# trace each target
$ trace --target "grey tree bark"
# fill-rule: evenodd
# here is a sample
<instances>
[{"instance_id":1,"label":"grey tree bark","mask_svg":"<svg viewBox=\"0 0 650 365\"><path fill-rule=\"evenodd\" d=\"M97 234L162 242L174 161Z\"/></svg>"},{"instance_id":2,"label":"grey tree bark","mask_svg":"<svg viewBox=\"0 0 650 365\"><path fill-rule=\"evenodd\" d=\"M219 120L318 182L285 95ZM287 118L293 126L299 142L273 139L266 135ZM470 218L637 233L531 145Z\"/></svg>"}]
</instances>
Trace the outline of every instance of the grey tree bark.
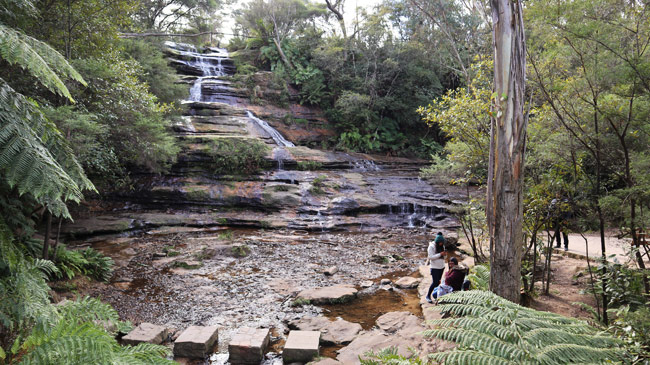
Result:
<instances>
[{"instance_id":1,"label":"grey tree bark","mask_svg":"<svg viewBox=\"0 0 650 365\"><path fill-rule=\"evenodd\" d=\"M523 22L522 6L519 0L491 0L493 25L494 63L494 90L492 108L492 123L489 166L488 171L487 211L490 234L490 259L491 265L490 290L512 302L519 303L521 280L521 256L523 241L523 198L522 194L527 117L524 112L525 94L526 66L525 40Z\"/></svg>"}]
</instances>

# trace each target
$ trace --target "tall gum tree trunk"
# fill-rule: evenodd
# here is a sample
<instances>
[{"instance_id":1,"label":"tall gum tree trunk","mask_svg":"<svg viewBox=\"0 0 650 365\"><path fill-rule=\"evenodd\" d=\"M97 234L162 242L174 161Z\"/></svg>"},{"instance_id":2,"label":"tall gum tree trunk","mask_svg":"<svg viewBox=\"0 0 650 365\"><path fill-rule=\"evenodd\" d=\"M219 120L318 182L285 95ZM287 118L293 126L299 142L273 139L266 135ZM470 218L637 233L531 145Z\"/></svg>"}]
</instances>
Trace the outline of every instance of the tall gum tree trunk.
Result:
<instances>
[{"instance_id":1,"label":"tall gum tree trunk","mask_svg":"<svg viewBox=\"0 0 650 365\"><path fill-rule=\"evenodd\" d=\"M491 265L490 290L512 302L519 303L521 279L521 254L523 242L523 202L522 191L527 118L524 113L526 61L525 54L525 41L523 25L522 7L520 1L491 0L493 24L494 60L494 89L492 109L492 123L489 167L488 174L487 209L490 232L490 261Z\"/></svg>"}]
</instances>

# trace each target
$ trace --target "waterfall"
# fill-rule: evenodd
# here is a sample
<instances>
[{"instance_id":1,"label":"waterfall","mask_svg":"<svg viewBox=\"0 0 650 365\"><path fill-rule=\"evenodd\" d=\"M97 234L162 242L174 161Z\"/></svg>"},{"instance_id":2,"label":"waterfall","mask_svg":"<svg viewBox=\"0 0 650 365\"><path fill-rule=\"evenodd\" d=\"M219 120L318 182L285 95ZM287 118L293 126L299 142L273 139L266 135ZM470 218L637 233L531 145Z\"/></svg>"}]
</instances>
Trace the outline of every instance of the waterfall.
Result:
<instances>
[{"instance_id":1,"label":"waterfall","mask_svg":"<svg viewBox=\"0 0 650 365\"><path fill-rule=\"evenodd\" d=\"M181 55L192 57L192 61L185 61L185 64L200 69L203 75L197 78L190 89L189 101L203 101L202 90L202 84L207 79L226 75L222 61L229 56L226 49L216 48L217 51L205 54L199 54L198 52L180 51Z\"/></svg>"},{"instance_id":2,"label":"waterfall","mask_svg":"<svg viewBox=\"0 0 650 365\"><path fill-rule=\"evenodd\" d=\"M257 124L268 133L278 146L285 147L296 147L292 142L286 140L277 130L272 127L265 121L258 118L254 116L252 112L247 111L247 116L253 121Z\"/></svg>"}]
</instances>

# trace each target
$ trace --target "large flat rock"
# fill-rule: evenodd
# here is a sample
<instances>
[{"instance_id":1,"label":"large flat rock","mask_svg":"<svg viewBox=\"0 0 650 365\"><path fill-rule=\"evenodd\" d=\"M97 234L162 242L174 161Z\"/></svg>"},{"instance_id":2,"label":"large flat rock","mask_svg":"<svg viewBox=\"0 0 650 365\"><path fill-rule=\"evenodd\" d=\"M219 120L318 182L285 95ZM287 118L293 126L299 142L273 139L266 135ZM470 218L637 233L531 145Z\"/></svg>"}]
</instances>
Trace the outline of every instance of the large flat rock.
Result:
<instances>
[{"instance_id":1,"label":"large flat rock","mask_svg":"<svg viewBox=\"0 0 650 365\"><path fill-rule=\"evenodd\" d=\"M191 326L181 333L174 343L174 356L192 358L205 358L208 354L212 353L218 340L218 328L215 326L209 326L205 327L201 326Z\"/></svg>"},{"instance_id":2,"label":"large flat rock","mask_svg":"<svg viewBox=\"0 0 650 365\"><path fill-rule=\"evenodd\" d=\"M136 345L143 342L155 344L160 344L167 338L168 332L167 328L149 323L142 323L134 329L128 334L122 338L124 343L130 345Z\"/></svg>"},{"instance_id":3,"label":"large flat rock","mask_svg":"<svg viewBox=\"0 0 650 365\"><path fill-rule=\"evenodd\" d=\"M308 301L313 304L318 304L339 303L348 301L354 298L358 291L351 285L342 284L328 287L314 288L305 290L299 293L298 297Z\"/></svg>"},{"instance_id":4,"label":"large flat rock","mask_svg":"<svg viewBox=\"0 0 650 365\"><path fill-rule=\"evenodd\" d=\"M306 363L310 361L319 354L320 331L290 331L289 335L285 344L282 355L284 364L297 363Z\"/></svg>"},{"instance_id":5,"label":"large flat rock","mask_svg":"<svg viewBox=\"0 0 650 365\"><path fill-rule=\"evenodd\" d=\"M317 331L321 332L321 343L328 344L334 344L338 345L350 343L359 333L362 329L361 325L357 323L353 323L340 319L333 321L327 318L318 316L319 317L304 317L298 320L291 321L288 327L304 331Z\"/></svg>"},{"instance_id":6,"label":"large flat rock","mask_svg":"<svg viewBox=\"0 0 650 365\"><path fill-rule=\"evenodd\" d=\"M357 337L346 347L338 351L337 360L344 364L360 364L359 357L365 358L364 354L369 351L377 352L388 347L395 347L399 355L407 357L413 356L410 349L413 348L421 359L426 359L427 355L434 352L444 351L453 347L453 344L444 341L432 339L427 339L422 336L421 332L427 329L421 319L408 312L391 312L382 316L377 319L377 324L379 328L374 330L363 333Z\"/></svg>"},{"instance_id":7,"label":"large flat rock","mask_svg":"<svg viewBox=\"0 0 650 365\"><path fill-rule=\"evenodd\" d=\"M260 364L264 358L264 354L269 344L270 338L270 333L269 329L257 329L245 327L240 329L239 329L228 345L229 357L229 363L234 365L241 364Z\"/></svg>"}]
</instances>

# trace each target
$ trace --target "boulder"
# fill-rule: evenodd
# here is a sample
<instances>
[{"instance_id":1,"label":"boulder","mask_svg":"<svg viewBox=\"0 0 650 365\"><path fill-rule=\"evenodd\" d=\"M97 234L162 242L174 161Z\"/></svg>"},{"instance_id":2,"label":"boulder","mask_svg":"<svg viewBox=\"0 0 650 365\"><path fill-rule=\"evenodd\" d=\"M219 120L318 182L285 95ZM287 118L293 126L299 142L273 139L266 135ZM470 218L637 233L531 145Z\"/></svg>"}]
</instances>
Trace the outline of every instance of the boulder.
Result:
<instances>
[{"instance_id":1,"label":"boulder","mask_svg":"<svg viewBox=\"0 0 650 365\"><path fill-rule=\"evenodd\" d=\"M420 282L421 280L420 278L408 277L402 277L395 282L395 284L398 288L407 289L416 288Z\"/></svg>"},{"instance_id":2,"label":"boulder","mask_svg":"<svg viewBox=\"0 0 650 365\"><path fill-rule=\"evenodd\" d=\"M265 352L269 344L270 338L270 333L269 329L256 329L244 327L237 332L228 345L229 357L229 362L234 365L241 364L259 364L263 361Z\"/></svg>"},{"instance_id":3,"label":"boulder","mask_svg":"<svg viewBox=\"0 0 650 365\"><path fill-rule=\"evenodd\" d=\"M326 275L331 276L338 272L338 267L336 266L333 266L326 268L323 273Z\"/></svg>"},{"instance_id":4,"label":"boulder","mask_svg":"<svg viewBox=\"0 0 650 365\"><path fill-rule=\"evenodd\" d=\"M204 358L208 355L213 352L215 346L218 340L218 328L215 326L209 326L205 327L201 326L190 326L184 331L179 336L174 343L174 348L173 350L174 356L192 358Z\"/></svg>"},{"instance_id":5,"label":"boulder","mask_svg":"<svg viewBox=\"0 0 650 365\"><path fill-rule=\"evenodd\" d=\"M136 345L145 342L155 344L160 344L167 339L168 331L165 327L148 323L142 323L134 329L128 334L121 339L125 344L132 345Z\"/></svg>"},{"instance_id":6,"label":"boulder","mask_svg":"<svg viewBox=\"0 0 650 365\"><path fill-rule=\"evenodd\" d=\"M304 290L298 294L298 299L308 300L311 304L318 304L337 303L349 301L355 297L358 291L351 285L344 285L338 285L327 287L315 288Z\"/></svg>"},{"instance_id":7,"label":"boulder","mask_svg":"<svg viewBox=\"0 0 650 365\"><path fill-rule=\"evenodd\" d=\"M319 354L320 331L290 331L289 335L285 344L282 355L284 364L288 364L296 362L302 363L306 363L310 361Z\"/></svg>"}]
</instances>

